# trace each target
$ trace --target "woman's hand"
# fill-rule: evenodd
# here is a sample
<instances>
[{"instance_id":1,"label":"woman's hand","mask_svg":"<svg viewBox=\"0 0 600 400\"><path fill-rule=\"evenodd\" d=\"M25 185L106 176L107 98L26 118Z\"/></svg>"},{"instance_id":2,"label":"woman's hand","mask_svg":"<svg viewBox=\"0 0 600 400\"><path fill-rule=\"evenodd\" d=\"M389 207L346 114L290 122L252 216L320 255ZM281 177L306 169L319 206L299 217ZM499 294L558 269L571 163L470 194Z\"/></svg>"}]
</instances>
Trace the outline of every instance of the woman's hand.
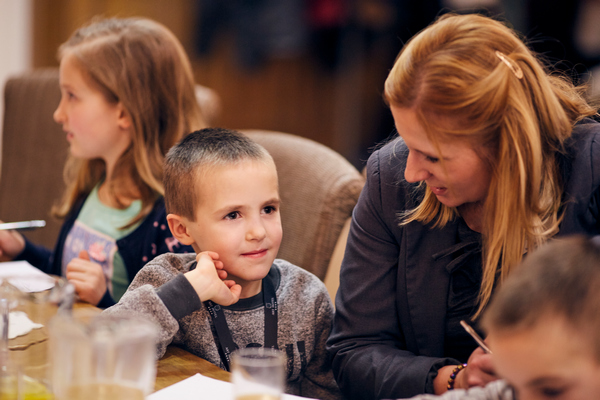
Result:
<instances>
[{"instance_id":1,"label":"woman's hand","mask_svg":"<svg viewBox=\"0 0 600 400\"><path fill-rule=\"evenodd\" d=\"M477 347L470 356L466 367L459 371L454 381L454 389L467 389L476 386L484 386L493 381L499 379L495 374L492 362L492 355L484 352L480 347ZM434 380L434 391L436 395L443 394L447 389L449 378L456 365L449 365L443 367L438 370L438 374Z\"/></svg>"},{"instance_id":2,"label":"woman's hand","mask_svg":"<svg viewBox=\"0 0 600 400\"><path fill-rule=\"evenodd\" d=\"M80 299L93 305L97 305L104 295L107 289L105 275L100 265L90 261L89 254L84 250L79 253L79 257L71 260L68 264L66 270L66 277L68 281L74 285L76 292Z\"/></svg>"},{"instance_id":3,"label":"woman's hand","mask_svg":"<svg viewBox=\"0 0 600 400\"><path fill-rule=\"evenodd\" d=\"M0 261L11 261L24 250L25 246L25 240L21 234L14 230L7 230L5 231L0 231Z\"/></svg>"},{"instance_id":4,"label":"woman's hand","mask_svg":"<svg viewBox=\"0 0 600 400\"><path fill-rule=\"evenodd\" d=\"M492 361L492 355L484 352L480 347L477 347L470 356L467 363L467 367L459 372L455 380L454 388L461 388L465 389L476 386L484 386L493 381L497 380L498 378L495 373Z\"/></svg>"}]
</instances>

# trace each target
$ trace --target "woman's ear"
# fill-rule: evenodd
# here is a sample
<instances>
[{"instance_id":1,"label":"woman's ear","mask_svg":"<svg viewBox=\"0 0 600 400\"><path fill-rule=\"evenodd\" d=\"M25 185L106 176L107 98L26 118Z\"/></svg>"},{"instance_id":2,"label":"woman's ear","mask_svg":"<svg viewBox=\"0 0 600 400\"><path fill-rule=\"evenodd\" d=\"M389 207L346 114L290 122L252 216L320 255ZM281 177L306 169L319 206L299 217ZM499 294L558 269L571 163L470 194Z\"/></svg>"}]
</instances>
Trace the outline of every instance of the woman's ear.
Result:
<instances>
[{"instance_id":1,"label":"woman's ear","mask_svg":"<svg viewBox=\"0 0 600 400\"><path fill-rule=\"evenodd\" d=\"M189 222L185 218L175 214L169 214L166 216L169 228L174 238L175 238L181 243L185 245L191 245L195 243L194 239L189 235L186 225Z\"/></svg>"}]
</instances>

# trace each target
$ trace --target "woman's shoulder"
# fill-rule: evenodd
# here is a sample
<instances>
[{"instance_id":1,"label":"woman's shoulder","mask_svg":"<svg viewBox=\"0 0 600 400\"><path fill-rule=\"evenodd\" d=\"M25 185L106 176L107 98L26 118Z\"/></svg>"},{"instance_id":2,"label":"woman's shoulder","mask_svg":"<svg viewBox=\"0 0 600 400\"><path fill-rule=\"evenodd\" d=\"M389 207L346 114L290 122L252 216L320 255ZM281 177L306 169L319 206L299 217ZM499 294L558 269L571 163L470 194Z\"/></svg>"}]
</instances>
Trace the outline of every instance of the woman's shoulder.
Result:
<instances>
[{"instance_id":1,"label":"woman's shoulder","mask_svg":"<svg viewBox=\"0 0 600 400\"><path fill-rule=\"evenodd\" d=\"M400 135L393 138L376 146L375 149L369 158L368 164L377 164L379 168L404 168L408 154L408 149Z\"/></svg>"},{"instance_id":2,"label":"woman's shoulder","mask_svg":"<svg viewBox=\"0 0 600 400\"><path fill-rule=\"evenodd\" d=\"M571 139L567 145L569 154L572 159L574 169L586 169L591 168L594 170L600 169L600 123L587 117L574 126Z\"/></svg>"},{"instance_id":3,"label":"woman's shoulder","mask_svg":"<svg viewBox=\"0 0 600 400\"><path fill-rule=\"evenodd\" d=\"M574 139L579 140L592 140L600 135L600 123L594 119L590 118L585 118L580 121L573 127L573 131L572 135Z\"/></svg>"},{"instance_id":4,"label":"woman's shoulder","mask_svg":"<svg viewBox=\"0 0 600 400\"><path fill-rule=\"evenodd\" d=\"M418 183L410 183L405 180L404 174L409 151L405 143L402 138L399 136L384 144L373 152L369 158L366 168L366 176L367 182L364 190L372 196L380 197L383 202L390 202L386 205L395 213L399 210L403 210L407 208L407 201L416 202L422 197L422 191L418 189Z\"/></svg>"}]
</instances>

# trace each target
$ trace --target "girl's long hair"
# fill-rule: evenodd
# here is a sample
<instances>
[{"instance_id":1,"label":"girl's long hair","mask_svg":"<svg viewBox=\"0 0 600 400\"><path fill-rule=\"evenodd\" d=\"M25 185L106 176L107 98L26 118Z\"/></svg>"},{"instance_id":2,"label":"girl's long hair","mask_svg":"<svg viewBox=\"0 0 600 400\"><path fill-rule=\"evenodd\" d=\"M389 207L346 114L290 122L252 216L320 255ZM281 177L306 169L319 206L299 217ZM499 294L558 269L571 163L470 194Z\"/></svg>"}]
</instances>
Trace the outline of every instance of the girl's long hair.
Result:
<instances>
[{"instance_id":1,"label":"girl's long hair","mask_svg":"<svg viewBox=\"0 0 600 400\"><path fill-rule=\"evenodd\" d=\"M59 49L59 60L67 54L73 55L83 75L91 85L101 91L109 102L122 104L132 122L132 143L117 162L109 192L118 203L120 198L140 198L142 202L142 211L128 226L141 220L150 212L156 199L165 193L162 182L164 157L168 150L186 134L205 126L201 111L195 97L195 85L191 66L184 49L172 32L157 22L142 18L111 18L96 20L76 31ZM64 174L67 187L61 203L53 210L57 216L64 217L80 196L87 194L102 180L106 172L104 162L98 159L83 160L70 156L65 166Z\"/></svg>"},{"instance_id":2,"label":"girl's long hair","mask_svg":"<svg viewBox=\"0 0 600 400\"><path fill-rule=\"evenodd\" d=\"M561 219L560 212L564 184L556 160L557 153L565 152L565 142L571 135L574 123L597 112L583 98L582 91L564 78L550 74L516 34L502 23L483 16L471 15L445 15L408 42L399 55L385 83L385 99L392 106L414 109L430 140L440 149L444 141L463 140L479 151L493 172L483 210L483 278L480 290L478 316L488 303L497 278L504 279L513 267L519 263L525 251L535 248L557 233ZM416 208L405 213L402 224L418 221L442 227L457 215L458 210L442 205L427 187L423 200Z\"/></svg>"}]
</instances>

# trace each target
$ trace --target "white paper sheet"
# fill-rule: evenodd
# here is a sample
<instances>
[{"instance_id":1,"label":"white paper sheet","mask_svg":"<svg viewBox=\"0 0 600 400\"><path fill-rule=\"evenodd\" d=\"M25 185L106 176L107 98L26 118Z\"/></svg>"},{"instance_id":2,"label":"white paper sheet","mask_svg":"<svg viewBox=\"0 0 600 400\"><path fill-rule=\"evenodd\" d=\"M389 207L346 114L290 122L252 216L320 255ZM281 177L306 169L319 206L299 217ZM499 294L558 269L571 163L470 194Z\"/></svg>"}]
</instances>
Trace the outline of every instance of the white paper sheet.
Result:
<instances>
[{"instance_id":1,"label":"white paper sheet","mask_svg":"<svg viewBox=\"0 0 600 400\"><path fill-rule=\"evenodd\" d=\"M23 292L37 292L50 289L54 286L55 282L53 278L25 261L15 261L11 262L0 262L0 280L7 277L9 282Z\"/></svg>"},{"instance_id":2,"label":"white paper sheet","mask_svg":"<svg viewBox=\"0 0 600 400\"><path fill-rule=\"evenodd\" d=\"M32 330L40 328L44 326L41 324L35 323L28 318L27 314L21 311L15 311L9 313L9 322L8 339L13 339L18 336L22 336L28 333ZM2 328L2 321L0 321L0 332Z\"/></svg>"},{"instance_id":3,"label":"white paper sheet","mask_svg":"<svg viewBox=\"0 0 600 400\"><path fill-rule=\"evenodd\" d=\"M227 382L222 381L207 377L200 374L196 374L184 380L156 392L146 397L146 400L213 400L217 399L222 400L233 400L232 389L232 384ZM282 394L282 400L307 400L307 398L286 394Z\"/></svg>"}]
</instances>

